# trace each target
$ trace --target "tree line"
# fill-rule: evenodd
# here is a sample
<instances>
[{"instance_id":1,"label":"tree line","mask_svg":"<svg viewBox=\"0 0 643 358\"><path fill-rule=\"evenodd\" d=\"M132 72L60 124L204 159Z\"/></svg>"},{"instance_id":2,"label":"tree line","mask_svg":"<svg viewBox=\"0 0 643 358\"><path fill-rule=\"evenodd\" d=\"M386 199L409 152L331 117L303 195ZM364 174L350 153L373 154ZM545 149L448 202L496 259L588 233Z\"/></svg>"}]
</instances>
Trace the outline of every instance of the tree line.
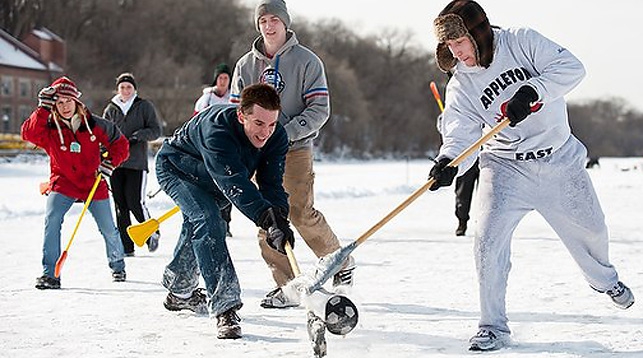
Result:
<instances>
[{"instance_id":1,"label":"tree line","mask_svg":"<svg viewBox=\"0 0 643 358\"><path fill-rule=\"evenodd\" d=\"M248 50L257 33L253 24L253 10L236 0L118 0L5 0L0 6L0 26L18 38L35 27L45 26L67 41L68 61L66 73L75 80L83 93L83 99L92 111L100 113L113 95L116 75L126 71L133 72L139 85L139 94L154 103L165 124L164 134L169 135L193 114L193 105L203 87L211 82L214 67L223 61L231 66ZM435 124L439 110L430 92L429 83L435 81L443 89L447 79L437 68L432 53L413 46L410 34L389 29L376 36L361 36L344 23L333 19L311 22L298 17L292 26L301 43L315 51L325 63L331 96L332 115L316 142L319 152L327 156L361 158L404 157L423 157L434 154L441 142ZM588 147L592 156L643 156L643 114L633 109L621 98L569 104L569 113L573 131Z\"/></svg>"}]
</instances>

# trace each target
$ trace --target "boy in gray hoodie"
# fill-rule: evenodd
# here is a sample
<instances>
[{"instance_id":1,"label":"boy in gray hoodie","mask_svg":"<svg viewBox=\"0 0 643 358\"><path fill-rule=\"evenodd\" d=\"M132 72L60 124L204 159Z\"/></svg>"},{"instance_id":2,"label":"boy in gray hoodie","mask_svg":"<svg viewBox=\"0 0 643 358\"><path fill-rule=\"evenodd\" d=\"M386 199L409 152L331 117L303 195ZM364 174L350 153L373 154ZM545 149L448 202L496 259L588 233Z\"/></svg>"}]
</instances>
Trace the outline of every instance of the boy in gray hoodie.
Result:
<instances>
[{"instance_id":1,"label":"boy in gray hoodie","mask_svg":"<svg viewBox=\"0 0 643 358\"><path fill-rule=\"evenodd\" d=\"M291 22L285 2L281 0L260 0L255 9L255 28L262 34L253 43L250 51L237 61L233 75L231 94L231 103L238 103L243 88L255 83L266 83L272 85L279 93L282 103L279 121L285 128L290 144L286 159L284 186L289 196L290 220L304 240L319 258L340 248L340 243L321 212L314 208L313 140L330 116L330 102L326 78L322 61L309 49L299 44L294 32L289 29ZM263 308L281 308L297 306L300 303L285 295L280 288L295 277L286 256L270 249L266 243L264 231L259 232L259 241L263 257L271 269L278 287L266 295L261 304ZM352 275L355 261L350 258L343 270L338 273L334 279L334 285L352 285Z\"/></svg>"}]
</instances>

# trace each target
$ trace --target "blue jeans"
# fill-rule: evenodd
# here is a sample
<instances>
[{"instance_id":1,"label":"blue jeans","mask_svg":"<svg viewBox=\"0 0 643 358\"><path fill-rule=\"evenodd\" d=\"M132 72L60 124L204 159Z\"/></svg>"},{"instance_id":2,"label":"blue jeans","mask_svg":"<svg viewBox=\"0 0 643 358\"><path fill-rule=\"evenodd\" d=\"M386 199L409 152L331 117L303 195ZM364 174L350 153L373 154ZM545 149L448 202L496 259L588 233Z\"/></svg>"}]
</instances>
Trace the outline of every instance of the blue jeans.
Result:
<instances>
[{"instance_id":1,"label":"blue jeans","mask_svg":"<svg viewBox=\"0 0 643 358\"><path fill-rule=\"evenodd\" d=\"M61 230L65 215L74 203L75 199L56 192L51 192L48 196L46 207L46 212L44 234L43 257L42 261L43 269L43 274L54 278L55 265L61 253ZM92 201L88 207L105 241L106 247L106 252L110 268L115 272L123 271L125 267L123 256L123 248L118 231L113 219L109 199Z\"/></svg>"},{"instance_id":2,"label":"blue jeans","mask_svg":"<svg viewBox=\"0 0 643 358\"><path fill-rule=\"evenodd\" d=\"M171 293L188 294L198 287L200 273L204 280L210 304L210 311L215 317L231 308L242 306L239 281L228 250L226 240L226 222L221 218L220 207L221 203L214 197L213 192L205 189L197 183L204 178L195 178L187 175L167 160L163 155L158 155L156 163L157 180L160 186L175 202L180 207L183 217L182 229L175 249L172 261L166 266L163 277L163 284ZM211 180L207 180L212 188L215 184Z\"/></svg>"}]
</instances>

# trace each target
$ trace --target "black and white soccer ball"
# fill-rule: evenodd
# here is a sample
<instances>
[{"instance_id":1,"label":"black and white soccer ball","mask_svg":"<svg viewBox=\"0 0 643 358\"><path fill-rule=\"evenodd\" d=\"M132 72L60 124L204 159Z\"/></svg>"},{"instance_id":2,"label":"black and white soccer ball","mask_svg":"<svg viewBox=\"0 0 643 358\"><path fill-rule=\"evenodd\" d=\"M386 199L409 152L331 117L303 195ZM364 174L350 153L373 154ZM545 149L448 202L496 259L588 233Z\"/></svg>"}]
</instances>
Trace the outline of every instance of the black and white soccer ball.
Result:
<instances>
[{"instance_id":1,"label":"black and white soccer ball","mask_svg":"<svg viewBox=\"0 0 643 358\"><path fill-rule=\"evenodd\" d=\"M341 295L333 295L327 301L325 309L325 317L326 327L329 332L336 335L345 335L351 332L356 326L358 322L358 312L357 308L353 302L345 296Z\"/></svg>"}]
</instances>

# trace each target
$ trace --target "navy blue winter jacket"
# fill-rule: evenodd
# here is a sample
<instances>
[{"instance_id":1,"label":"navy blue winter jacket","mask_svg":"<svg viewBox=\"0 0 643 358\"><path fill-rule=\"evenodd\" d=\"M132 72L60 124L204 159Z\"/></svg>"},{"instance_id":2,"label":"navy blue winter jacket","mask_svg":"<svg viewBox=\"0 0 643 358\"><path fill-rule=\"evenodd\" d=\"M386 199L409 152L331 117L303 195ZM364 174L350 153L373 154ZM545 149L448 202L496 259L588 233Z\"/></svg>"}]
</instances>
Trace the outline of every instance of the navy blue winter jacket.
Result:
<instances>
[{"instance_id":1,"label":"navy blue winter jacket","mask_svg":"<svg viewBox=\"0 0 643 358\"><path fill-rule=\"evenodd\" d=\"M260 215L270 207L280 208L284 213L288 213L287 194L283 187L283 176L285 168L285 158L288 148L288 137L283 127L279 123L272 136L261 149L255 148L248 139L237 117L235 105L214 105L200 112L178 129L171 138L165 140L157 156L168 160L182 173L182 177L192 182L215 196L219 200L226 198L232 203L246 216L257 224ZM250 180L254 175L257 186Z\"/></svg>"}]
</instances>

